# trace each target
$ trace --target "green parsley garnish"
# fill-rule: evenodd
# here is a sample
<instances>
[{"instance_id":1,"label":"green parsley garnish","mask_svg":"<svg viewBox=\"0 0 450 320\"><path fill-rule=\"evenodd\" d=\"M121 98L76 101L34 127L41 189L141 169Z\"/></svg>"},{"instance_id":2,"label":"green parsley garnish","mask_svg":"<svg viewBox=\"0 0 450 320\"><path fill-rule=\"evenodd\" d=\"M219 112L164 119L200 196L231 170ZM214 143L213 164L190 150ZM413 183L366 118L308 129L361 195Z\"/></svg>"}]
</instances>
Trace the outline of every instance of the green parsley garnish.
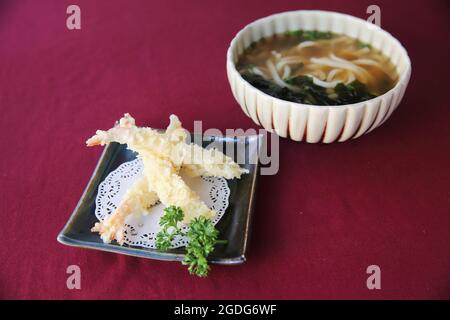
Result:
<instances>
[{"instance_id":1,"label":"green parsley garnish","mask_svg":"<svg viewBox=\"0 0 450 320\"><path fill-rule=\"evenodd\" d=\"M183 218L183 213L180 207L172 206L164 209L164 215L160 219L159 225L163 228L157 235L155 241L156 246L158 250L163 251L167 251L175 237L180 234L181 231L178 227L178 222L181 222Z\"/></svg>"},{"instance_id":2,"label":"green parsley garnish","mask_svg":"<svg viewBox=\"0 0 450 320\"><path fill-rule=\"evenodd\" d=\"M177 235L187 236L189 242L186 247L187 252L184 260L182 263L188 266L189 272L200 277L206 277L210 269L207 259L208 255L213 252L216 244L226 243L226 241L218 240L219 231L215 227L211 220L201 216L194 219L189 223L187 232L185 233L178 227L178 223L182 221L184 216L181 208L173 206L164 209L164 214L159 221L163 229L157 234L156 241L156 246L159 251L168 251L172 242Z\"/></svg>"}]
</instances>

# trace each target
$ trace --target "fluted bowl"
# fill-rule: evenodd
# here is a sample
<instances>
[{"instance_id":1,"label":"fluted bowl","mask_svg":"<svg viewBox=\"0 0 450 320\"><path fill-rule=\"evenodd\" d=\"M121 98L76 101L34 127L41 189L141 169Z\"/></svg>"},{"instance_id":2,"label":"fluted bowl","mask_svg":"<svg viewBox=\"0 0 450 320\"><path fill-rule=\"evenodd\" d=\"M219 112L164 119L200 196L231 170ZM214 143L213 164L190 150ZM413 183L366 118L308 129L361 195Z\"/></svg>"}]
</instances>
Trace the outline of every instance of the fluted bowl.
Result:
<instances>
[{"instance_id":1,"label":"fluted bowl","mask_svg":"<svg viewBox=\"0 0 450 320\"><path fill-rule=\"evenodd\" d=\"M273 15L254 21L239 31L230 44L227 54L227 74L233 95L241 107L244 113L256 123L269 131L296 141L305 141L309 143L329 143L337 141L341 142L358 137L373 130L381 125L390 117L401 101L408 85L411 74L411 63L407 52L397 39L379 27L364 20L348 15L334 12L301 10L281 13ZM319 106L290 102L273 97L254 87L242 78L236 67L239 55L252 43L262 38L292 30L310 30L327 31L348 36L369 44L374 48L379 50L390 59L395 66L399 76L398 81L393 88L381 96L359 103L335 106Z\"/></svg>"}]
</instances>

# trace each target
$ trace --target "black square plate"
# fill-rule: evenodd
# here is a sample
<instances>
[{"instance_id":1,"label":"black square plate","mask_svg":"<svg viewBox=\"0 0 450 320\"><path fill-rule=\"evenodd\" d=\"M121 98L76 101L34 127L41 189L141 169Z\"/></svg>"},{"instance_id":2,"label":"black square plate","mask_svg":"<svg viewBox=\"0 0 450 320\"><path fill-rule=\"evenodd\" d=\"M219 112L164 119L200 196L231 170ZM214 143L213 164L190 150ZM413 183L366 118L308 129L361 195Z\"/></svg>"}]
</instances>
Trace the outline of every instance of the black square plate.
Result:
<instances>
[{"instance_id":1,"label":"black square plate","mask_svg":"<svg viewBox=\"0 0 450 320\"><path fill-rule=\"evenodd\" d=\"M245 150L245 164L240 166L250 170L248 174L241 175L241 179L227 180L230 190L229 205L224 215L216 226L220 233L220 238L229 241L224 245L218 246L209 258L211 263L222 264L236 264L243 263L246 259L245 255L247 250L249 237L258 171L258 155L263 139L263 135L227 137L211 136L205 136L199 139L204 147L212 143L222 145L227 154L237 160L237 153L242 157L242 151ZM99 184L113 171L121 164L136 158L134 153L126 149L126 146L113 143L105 147L105 148L89 182L83 194L69 220L56 239L61 243L72 246L94 249L159 260L184 260L185 248L172 249L167 252L160 252L154 249L130 246L120 246L115 241L109 244L103 243L99 235L90 231L97 219L95 215L95 201Z\"/></svg>"}]
</instances>

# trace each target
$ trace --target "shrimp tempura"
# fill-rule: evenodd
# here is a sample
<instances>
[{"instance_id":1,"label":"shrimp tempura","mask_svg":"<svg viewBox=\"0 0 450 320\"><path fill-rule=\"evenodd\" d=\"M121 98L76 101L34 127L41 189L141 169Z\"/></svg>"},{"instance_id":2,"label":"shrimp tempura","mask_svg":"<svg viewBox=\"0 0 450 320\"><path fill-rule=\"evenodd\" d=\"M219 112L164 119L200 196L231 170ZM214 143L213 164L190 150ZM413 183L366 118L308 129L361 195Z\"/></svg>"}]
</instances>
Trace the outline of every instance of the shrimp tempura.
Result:
<instances>
[{"instance_id":1,"label":"shrimp tempura","mask_svg":"<svg viewBox=\"0 0 450 320\"><path fill-rule=\"evenodd\" d=\"M87 146L103 145L115 142L122 144L127 144L129 149L138 153L138 157L144 162L144 176L138 180L134 184L127 192L116 210L108 217L104 221L96 223L92 230L94 232L99 232L104 242L109 242L115 239L122 245L124 240L124 227L126 219L131 213L141 213L160 200L166 206L176 205L184 211L184 223L188 223L194 218L200 216L211 218L215 215L214 211L208 208L195 192L188 187L179 175L180 169L191 177L202 176L222 176L227 179L238 178L247 171L243 169L231 159L216 149L206 150L197 145L185 143L187 135L176 115L170 115L170 123L164 134L150 128L135 126L135 119L126 113L119 121L119 125L106 131L98 130L94 136L87 140Z\"/></svg>"},{"instance_id":2,"label":"shrimp tempura","mask_svg":"<svg viewBox=\"0 0 450 320\"><path fill-rule=\"evenodd\" d=\"M103 145L113 142L117 142L123 144L127 144L129 149L139 153L150 148L159 157L170 160L178 169L182 166L191 177L203 175L206 176L220 176L229 179L238 178L247 171L243 169L230 158L219 151L215 149L206 150L199 146L192 143L187 145L186 141L186 131L181 127L181 123L175 115L170 115L170 123L165 133L161 133L153 129L144 127L136 127L134 119L129 114L125 114L119 121L119 126L112 128L107 131L98 130L94 136L87 140L87 146Z\"/></svg>"},{"instance_id":3,"label":"shrimp tempura","mask_svg":"<svg viewBox=\"0 0 450 320\"><path fill-rule=\"evenodd\" d=\"M133 213L143 213L159 201L157 194L148 190L148 185L147 178L144 176L136 180L132 186L127 191L116 210L104 220L95 224L91 231L100 233L102 239L105 243L109 243L115 239L118 243L122 245L124 240L124 229L126 218Z\"/></svg>"},{"instance_id":4,"label":"shrimp tempura","mask_svg":"<svg viewBox=\"0 0 450 320\"><path fill-rule=\"evenodd\" d=\"M159 158L150 152L146 152L141 155L144 165L144 173L148 180L149 185L157 194L160 200L166 207L174 205L181 208L184 213L184 223L189 223L194 217L204 216L209 219L215 216L215 212L207 207L206 205L194 191L190 189L178 174L176 169L168 160Z\"/></svg>"}]
</instances>

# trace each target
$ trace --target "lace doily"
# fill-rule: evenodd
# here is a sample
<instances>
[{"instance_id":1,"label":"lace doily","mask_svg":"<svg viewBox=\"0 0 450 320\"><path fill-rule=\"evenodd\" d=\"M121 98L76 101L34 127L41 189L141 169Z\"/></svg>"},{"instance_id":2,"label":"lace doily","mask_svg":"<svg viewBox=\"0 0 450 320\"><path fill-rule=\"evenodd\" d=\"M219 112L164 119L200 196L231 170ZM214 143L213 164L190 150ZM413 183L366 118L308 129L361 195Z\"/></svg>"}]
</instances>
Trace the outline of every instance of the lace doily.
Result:
<instances>
[{"instance_id":1,"label":"lace doily","mask_svg":"<svg viewBox=\"0 0 450 320\"><path fill-rule=\"evenodd\" d=\"M137 159L122 164L108 175L105 180L100 183L96 199L95 215L101 222L116 209L125 193L135 180L143 174L143 165L141 160ZM160 217L163 215L164 205L158 203L149 210L149 214L134 213L127 218L125 226L125 243L129 245L150 248L155 248L155 238L160 229L159 222ZM215 224L221 219L228 205L228 201L230 192L226 179L219 177L204 177L190 178L183 176L183 181L197 193L207 206L215 211L216 215L212 221ZM186 245L187 241L186 237L177 236L172 243L172 248L178 248ZM187 226L183 226L185 232Z\"/></svg>"}]
</instances>

